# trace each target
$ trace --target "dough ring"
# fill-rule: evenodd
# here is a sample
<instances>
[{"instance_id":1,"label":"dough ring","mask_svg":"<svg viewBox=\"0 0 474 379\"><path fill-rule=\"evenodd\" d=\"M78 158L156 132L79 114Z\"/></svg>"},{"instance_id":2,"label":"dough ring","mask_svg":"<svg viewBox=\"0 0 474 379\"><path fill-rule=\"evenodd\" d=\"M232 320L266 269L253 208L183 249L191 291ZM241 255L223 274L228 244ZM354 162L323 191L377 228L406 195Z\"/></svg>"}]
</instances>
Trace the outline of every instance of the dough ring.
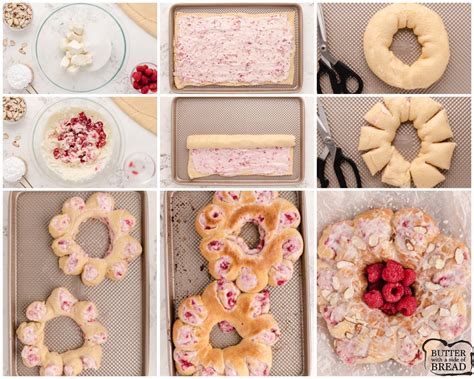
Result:
<instances>
[{"instance_id":1,"label":"dough ring","mask_svg":"<svg viewBox=\"0 0 474 379\"><path fill-rule=\"evenodd\" d=\"M364 35L364 51L366 60L369 67L376 76L389 85L407 90L423 88L427 88L439 79L443 74L448 64L450 54L449 49L448 35L441 18L437 13L423 5L417 4L405 4L399 3L387 6L374 14L367 26ZM404 28L412 29L421 46L421 56L411 65L407 65L397 58L390 48L395 34L398 30Z\"/></svg>"},{"instance_id":2,"label":"dough ring","mask_svg":"<svg viewBox=\"0 0 474 379\"><path fill-rule=\"evenodd\" d=\"M52 246L53 251L59 258L59 266L66 275L81 275L82 282L88 286L94 286L100 284L106 276L110 279L116 281L124 278L128 269L128 264L142 253L142 247L138 241L129 235L136 223L135 218L126 210L122 209L114 210L114 200L111 195L104 193L95 193L85 202L81 197L72 197L65 202L62 209L62 214L53 217L49 225L49 232L54 239ZM75 238L79 230L81 223L91 218L96 219L106 224L109 230L110 242L109 248L104 258L92 258L76 243Z\"/></svg>"},{"instance_id":3,"label":"dough ring","mask_svg":"<svg viewBox=\"0 0 474 379\"><path fill-rule=\"evenodd\" d=\"M445 176L437 168L449 170L456 143L444 141L454 136L449 125L447 113L441 104L428 97L415 97L411 98L397 97L385 97L382 102L375 104L363 118L372 126L362 126L361 131L358 150L371 150L361 155L373 176L385 167L382 176L382 182L397 187L410 187L412 179L416 187L422 187L427 188L434 187L445 180ZM408 121L412 122L421 141L421 148L417 158L410 162L406 161L403 157L391 144L400 125Z\"/></svg>"},{"instance_id":4,"label":"dough ring","mask_svg":"<svg viewBox=\"0 0 474 379\"><path fill-rule=\"evenodd\" d=\"M79 301L66 288L55 288L45 302L35 301L26 308L26 316L29 321L21 323L16 332L18 338L24 345L21 354L23 363L28 367L40 366L40 376L59 376L63 374L67 376L76 376L86 369L97 369L101 366L102 352L102 344L106 342L108 334L104 326L96 320L99 315L95 304L89 301ZM69 317L78 324L84 335L84 343L80 348L60 353L50 351L44 343L46 322L61 316Z\"/></svg>"},{"instance_id":5,"label":"dough ring","mask_svg":"<svg viewBox=\"0 0 474 379\"><path fill-rule=\"evenodd\" d=\"M178 317L173 326L173 340L175 347L173 356L177 370L180 375L188 375L209 376L213 375L244 376L268 376L272 365L272 346L276 343L280 335L280 331L277 323L273 316L269 314L270 302L268 290L254 294L242 294L234 283L220 279L209 284L201 295L192 296L182 301L178 309ZM223 332L236 331L242 338L239 344L222 349L214 348L210 345L210 332L217 323Z\"/></svg>"},{"instance_id":6,"label":"dough ring","mask_svg":"<svg viewBox=\"0 0 474 379\"><path fill-rule=\"evenodd\" d=\"M243 292L256 293L264 289L267 285L276 286L284 285L293 276L293 265L303 253L303 240L297 228L300 223L300 215L298 209L288 201L277 197L279 193L272 191L235 191L227 192L219 191L214 195L212 203L203 208L198 214L195 224L196 229L202 238L200 245L200 252L209 263L209 272L216 279L222 278L236 282L237 287ZM251 223L257 225L261 239L255 248L250 248L247 244L239 235L245 223Z\"/></svg>"},{"instance_id":7,"label":"dough ring","mask_svg":"<svg viewBox=\"0 0 474 379\"><path fill-rule=\"evenodd\" d=\"M470 277L470 254L468 248L461 242L449 236L441 234L435 220L421 210L414 208L404 208L394 213L391 209L373 209L357 215L354 219L338 222L325 228L319 240L317 284L318 290L318 307L334 340L335 352L345 364L379 363L391 359L405 365L415 365L423 360L422 344L429 338L439 338L451 341L460 336L467 326L469 321L465 299ZM361 298L367 288L366 265L389 260L396 260L405 267L413 269L417 275L413 288L417 303L415 313L407 317L400 315L388 316L379 309L369 308Z\"/></svg>"}]
</instances>

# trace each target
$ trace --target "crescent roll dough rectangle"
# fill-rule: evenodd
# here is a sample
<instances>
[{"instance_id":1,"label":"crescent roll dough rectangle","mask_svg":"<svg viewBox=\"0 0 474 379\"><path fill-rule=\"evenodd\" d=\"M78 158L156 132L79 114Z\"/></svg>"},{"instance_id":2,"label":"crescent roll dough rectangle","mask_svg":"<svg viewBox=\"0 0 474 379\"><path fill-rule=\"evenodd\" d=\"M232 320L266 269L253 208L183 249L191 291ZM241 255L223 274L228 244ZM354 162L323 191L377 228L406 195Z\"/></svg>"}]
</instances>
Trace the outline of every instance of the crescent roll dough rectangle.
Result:
<instances>
[{"instance_id":1,"label":"crescent roll dough rectangle","mask_svg":"<svg viewBox=\"0 0 474 379\"><path fill-rule=\"evenodd\" d=\"M189 135L186 144L189 151L188 162L188 174L191 179L213 175L228 176L245 176L252 175L275 176L285 176L293 174L295 136L291 135Z\"/></svg>"},{"instance_id":2,"label":"crescent roll dough rectangle","mask_svg":"<svg viewBox=\"0 0 474 379\"><path fill-rule=\"evenodd\" d=\"M275 12L259 14L243 13L200 13L176 12L174 23L173 58L174 81L176 88L181 89L187 86L220 86L235 87L272 84L289 85L294 82L295 72L296 39L295 26L296 12ZM219 23L220 27L216 27L215 23ZM264 47L265 54L261 53Z\"/></svg>"}]
</instances>

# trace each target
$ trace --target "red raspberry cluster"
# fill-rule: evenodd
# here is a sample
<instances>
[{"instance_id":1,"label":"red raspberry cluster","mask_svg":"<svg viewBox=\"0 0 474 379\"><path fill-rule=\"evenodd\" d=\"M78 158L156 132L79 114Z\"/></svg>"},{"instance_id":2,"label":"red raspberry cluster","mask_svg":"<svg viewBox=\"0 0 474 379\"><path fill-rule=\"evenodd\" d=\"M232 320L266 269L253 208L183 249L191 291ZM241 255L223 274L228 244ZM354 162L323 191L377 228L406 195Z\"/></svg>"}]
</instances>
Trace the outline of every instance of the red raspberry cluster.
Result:
<instances>
[{"instance_id":1,"label":"red raspberry cluster","mask_svg":"<svg viewBox=\"0 0 474 379\"><path fill-rule=\"evenodd\" d=\"M153 68L149 67L145 64L137 66L132 74L132 79L133 83L132 84L135 89L143 94L147 94L149 91L153 92L157 92L157 70Z\"/></svg>"},{"instance_id":2,"label":"red raspberry cluster","mask_svg":"<svg viewBox=\"0 0 474 379\"><path fill-rule=\"evenodd\" d=\"M385 263L377 263L367 266L366 271L368 282L367 292L363 296L364 302L371 308L379 309L387 315L394 315L399 312L406 317L410 316L415 312L417 305L415 297L413 295L413 290L410 286L416 281L416 274L412 269L404 268L400 263L390 260Z\"/></svg>"}]
</instances>

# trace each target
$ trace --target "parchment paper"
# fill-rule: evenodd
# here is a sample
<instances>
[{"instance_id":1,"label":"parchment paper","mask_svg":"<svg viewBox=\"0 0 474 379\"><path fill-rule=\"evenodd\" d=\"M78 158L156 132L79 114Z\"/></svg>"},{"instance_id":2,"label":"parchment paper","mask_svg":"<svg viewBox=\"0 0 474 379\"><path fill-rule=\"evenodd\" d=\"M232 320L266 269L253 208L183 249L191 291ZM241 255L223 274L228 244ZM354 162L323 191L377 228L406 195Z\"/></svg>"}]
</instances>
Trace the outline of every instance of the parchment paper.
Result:
<instances>
[{"instance_id":1,"label":"parchment paper","mask_svg":"<svg viewBox=\"0 0 474 379\"><path fill-rule=\"evenodd\" d=\"M338 221L352 218L361 212L372 208L387 207L397 210L403 207L419 207L437 220L443 233L448 234L463 241L467 246L471 247L471 210L470 193L466 191L347 191L318 191L317 196L317 224L318 240L325 226ZM428 375L429 373L421 363L413 367L406 367L394 361L389 361L378 364L352 365L344 365L338 358L333 349L333 338L329 335L326 324L318 310L317 315L317 352L317 371L320 376L339 376L343 375L360 376L415 376ZM457 339L471 340L470 322L465 332ZM466 300L470 319L470 310L471 306L470 297L470 282Z\"/></svg>"}]
</instances>

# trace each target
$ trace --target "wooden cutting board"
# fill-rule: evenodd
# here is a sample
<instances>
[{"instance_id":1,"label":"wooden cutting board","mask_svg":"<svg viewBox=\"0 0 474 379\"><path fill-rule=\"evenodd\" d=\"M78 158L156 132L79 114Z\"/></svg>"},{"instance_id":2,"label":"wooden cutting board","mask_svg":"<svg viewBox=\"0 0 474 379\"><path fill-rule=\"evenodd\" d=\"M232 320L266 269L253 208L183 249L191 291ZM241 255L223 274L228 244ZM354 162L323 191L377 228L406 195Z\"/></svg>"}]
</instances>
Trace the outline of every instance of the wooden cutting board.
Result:
<instances>
[{"instance_id":1,"label":"wooden cutting board","mask_svg":"<svg viewBox=\"0 0 474 379\"><path fill-rule=\"evenodd\" d=\"M119 3L118 6L137 24L148 33L157 39L157 3Z\"/></svg>"},{"instance_id":2,"label":"wooden cutting board","mask_svg":"<svg viewBox=\"0 0 474 379\"><path fill-rule=\"evenodd\" d=\"M113 97L112 99L118 107L132 119L140 125L151 132L156 135L157 131L157 101L156 97Z\"/></svg>"}]
</instances>

